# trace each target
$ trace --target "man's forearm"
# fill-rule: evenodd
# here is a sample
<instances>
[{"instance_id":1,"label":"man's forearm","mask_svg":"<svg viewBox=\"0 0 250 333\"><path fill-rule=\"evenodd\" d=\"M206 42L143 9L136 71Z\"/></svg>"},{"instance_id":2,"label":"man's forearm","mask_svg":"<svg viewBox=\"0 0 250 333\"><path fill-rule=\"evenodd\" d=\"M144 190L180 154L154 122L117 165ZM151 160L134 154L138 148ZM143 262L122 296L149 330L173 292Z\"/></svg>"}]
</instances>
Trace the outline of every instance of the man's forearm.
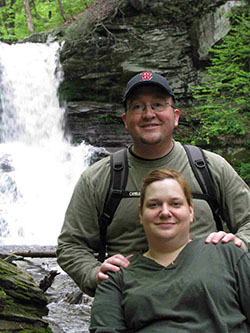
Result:
<instances>
[{"instance_id":1,"label":"man's forearm","mask_svg":"<svg viewBox=\"0 0 250 333\"><path fill-rule=\"evenodd\" d=\"M76 246L68 244L67 245L59 244L56 252L57 256L57 261L60 266L75 282L83 292L93 297L95 292L96 286L96 275L98 271L101 264L102 263L98 262L93 254L83 248L80 249L79 246L80 245Z\"/></svg>"}]
</instances>

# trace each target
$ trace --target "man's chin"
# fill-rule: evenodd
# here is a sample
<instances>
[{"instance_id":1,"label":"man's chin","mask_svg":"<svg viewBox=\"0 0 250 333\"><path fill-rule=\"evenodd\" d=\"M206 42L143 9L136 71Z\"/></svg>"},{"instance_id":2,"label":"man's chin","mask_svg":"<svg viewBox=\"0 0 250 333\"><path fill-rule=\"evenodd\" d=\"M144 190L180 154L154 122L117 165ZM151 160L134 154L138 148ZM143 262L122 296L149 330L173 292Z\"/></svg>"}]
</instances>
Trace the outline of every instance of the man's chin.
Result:
<instances>
[{"instance_id":1,"label":"man's chin","mask_svg":"<svg viewBox=\"0 0 250 333\"><path fill-rule=\"evenodd\" d=\"M155 145L161 142L161 138L157 138L153 139L154 138L141 138L141 142L144 144L151 145Z\"/></svg>"}]
</instances>

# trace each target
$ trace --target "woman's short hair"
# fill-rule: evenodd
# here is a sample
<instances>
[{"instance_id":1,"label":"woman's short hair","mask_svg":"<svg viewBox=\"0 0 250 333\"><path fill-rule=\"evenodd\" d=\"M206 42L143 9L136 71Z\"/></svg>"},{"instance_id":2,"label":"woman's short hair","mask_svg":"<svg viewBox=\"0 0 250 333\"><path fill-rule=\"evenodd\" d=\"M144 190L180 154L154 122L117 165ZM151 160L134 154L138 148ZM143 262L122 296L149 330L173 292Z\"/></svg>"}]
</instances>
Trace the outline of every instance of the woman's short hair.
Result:
<instances>
[{"instance_id":1,"label":"woman's short hair","mask_svg":"<svg viewBox=\"0 0 250 333\"><path fill-rule=\"evenodd\" d=\"M192 197L191 193L190 188L184 176L179 172L175 170L161 169L157 169L152 171L144 178L141 189L140 204L141 207L143 207L145 196L146 190L149 185L156 181L161 181L165 179L173 179L177 181L181 187L183 191L187 201L188 205L192 205Z\"/></svg>"}]
</instances>

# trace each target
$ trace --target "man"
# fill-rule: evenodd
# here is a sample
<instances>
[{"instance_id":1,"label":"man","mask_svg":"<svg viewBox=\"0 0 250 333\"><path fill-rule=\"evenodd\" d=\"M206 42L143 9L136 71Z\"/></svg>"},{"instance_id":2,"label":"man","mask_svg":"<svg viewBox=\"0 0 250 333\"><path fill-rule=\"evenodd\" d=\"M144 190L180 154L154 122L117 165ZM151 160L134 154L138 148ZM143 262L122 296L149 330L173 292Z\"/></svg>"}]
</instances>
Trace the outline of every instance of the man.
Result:
<instances>
[{"instance_id":1,"label":"man","mask_svg":"<svg viewBox=\"0 0 250 333\"><path fill-rule=\"evenodd\" d=\"M109 156L99 161L83 172L76 186L67 210L63 227L58 240L57 256L59 265L65 270L85 293L93 296L98 282L103 279L107 279L106 271L118 271L120 266L127 267L129 263L129 256L134 253L145 251L147 246L144 232L138 221L138 199L132 198L124 198L119 205L111 223L107 230L106 243L109 258L102 264L96 260L94 255L100 247L100 233L98 218L102 213L110 178L110 171ZM180 110L175 107L175 97L166 79L162 76L152 72L143 72L136 75L128 82L124 99L125 112L122 116L123 121L133 140L133 145L128 148L128 156L129 172L126 190L139 191L143 178L152 170L158 168L175 169L184 174L189 183L192 193L202 193L192 171L185 151L181 144L173 140L173 131L178 125ZM217 232L212 212L206 201L202 200L194 200L195 220L191 228L191 239L208 236L206 241L215 243L233 241L236 246L240 246L246 249L250 247L250 199L249 188L226 161L217 154L205 151L206 156L215 184L217 196L223 211L223 217L229 229L235 233Z\"/></svg>"}]
</instances>

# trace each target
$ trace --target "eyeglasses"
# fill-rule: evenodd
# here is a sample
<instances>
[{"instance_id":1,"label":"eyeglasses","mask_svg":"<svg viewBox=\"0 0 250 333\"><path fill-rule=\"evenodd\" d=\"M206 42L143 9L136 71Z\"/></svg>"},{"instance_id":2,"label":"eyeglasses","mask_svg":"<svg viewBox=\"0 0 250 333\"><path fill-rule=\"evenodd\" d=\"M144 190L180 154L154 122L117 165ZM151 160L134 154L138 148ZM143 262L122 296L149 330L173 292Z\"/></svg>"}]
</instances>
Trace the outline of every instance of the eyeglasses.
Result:
<instances>
[{"instance_id":1,"label":"eyeglasses","mask_svg":"<svg viewBox=\"0 0 250 333\"><path fill-rule=\"evenodd\" d=\"M168 102L158 101L154 101L156 102L146 103L148 104L142 103L136 103L132 105L132 106L128 108L129 110L130 111L135 114L141 114L146 110L146 106L149 105L154 112L157 113L163 112L166 108L166 106L171 106L174 110L175 108L176 107Z\"/></svg>"}]
</instances>

